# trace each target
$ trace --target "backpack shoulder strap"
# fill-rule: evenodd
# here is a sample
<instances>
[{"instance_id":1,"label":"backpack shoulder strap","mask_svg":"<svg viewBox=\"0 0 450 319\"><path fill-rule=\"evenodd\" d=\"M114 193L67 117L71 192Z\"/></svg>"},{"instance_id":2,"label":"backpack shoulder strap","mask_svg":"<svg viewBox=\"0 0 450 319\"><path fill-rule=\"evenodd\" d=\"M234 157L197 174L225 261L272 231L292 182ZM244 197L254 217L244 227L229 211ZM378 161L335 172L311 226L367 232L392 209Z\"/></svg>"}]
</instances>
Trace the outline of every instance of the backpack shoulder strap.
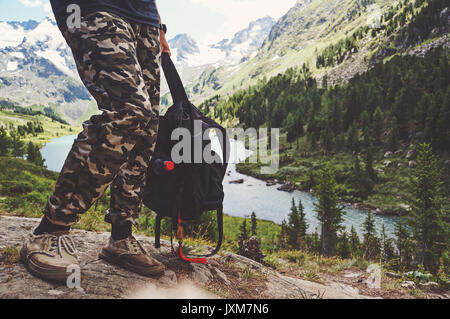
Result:
<instances>
[{"instance_id":1,"label":"backpack shoulder strap","mask_svg":"<svg viewBox=\"0 0 450 319\"><path fill-rule=\"evenodd\" d=\"M175 104L179 102L186 101L188 100L188 98L182 82L180 77L173 62L170 57L168 53L162 53L161 62L162 68L172 96L173 102Z\"/></svg>"}]
</instances>

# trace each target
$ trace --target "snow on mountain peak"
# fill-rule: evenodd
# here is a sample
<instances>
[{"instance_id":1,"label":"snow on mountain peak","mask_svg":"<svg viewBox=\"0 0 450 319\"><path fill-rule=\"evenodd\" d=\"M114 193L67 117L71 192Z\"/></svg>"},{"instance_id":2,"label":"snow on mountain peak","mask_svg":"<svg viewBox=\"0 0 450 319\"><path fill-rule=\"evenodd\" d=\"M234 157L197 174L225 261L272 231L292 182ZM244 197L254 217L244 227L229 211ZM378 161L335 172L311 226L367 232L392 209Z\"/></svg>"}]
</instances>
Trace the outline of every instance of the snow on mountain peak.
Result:
<instances>
[{"instance_id":1,"label":"snow on mountain peak","mask_svg":"<svg viewBox=\"0 0 450 319\"><path fill-rule=\"evenodd\" d=\"M247 28L236 33L232 39L225 39L214 44L199 44L187 34L179 34L169 41L175 61L180 65L189 66L193 67L211 64L230 65L234 65L238 64L245 58L252 57L255 51L259 49L272 27L277 22L271 17L267 16L254 21L250 22Z\"/></svg>"},{"instance_id":2,"label":"snow on mountain peak","mask_svg":"<svg viewBox=\"0 0 450 319\"><path fill-rule=\"evenodd\" d=\"M0 49L9 46L16 46L20 44L23 40L25 35L30 31L37 27L39 23L32 20L22 22L14 21L4 22L0 22Z\"/></svg>"}]
</instances>

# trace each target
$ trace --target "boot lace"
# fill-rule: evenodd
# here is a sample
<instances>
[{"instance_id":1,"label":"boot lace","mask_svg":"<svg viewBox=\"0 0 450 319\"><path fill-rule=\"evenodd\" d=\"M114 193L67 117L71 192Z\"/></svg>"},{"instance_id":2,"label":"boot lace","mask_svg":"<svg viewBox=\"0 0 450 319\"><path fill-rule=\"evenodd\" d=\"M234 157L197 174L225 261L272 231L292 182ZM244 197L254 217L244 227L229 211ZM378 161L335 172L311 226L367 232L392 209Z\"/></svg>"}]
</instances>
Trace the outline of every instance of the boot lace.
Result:
<instances>
[{"instance_id":1,"label":"boot lace","mask_svg":"<svg viewBox=\"0 0 450 319\"><path fill-rule=\"evenodd\" d=\"M128 250L128 252L126 253L121 254L121 255L125 254L130 255L139 255L143 253L147 255L148 255L148 253L141 243L133 236L127 240L125 240L126 245Z\"/></svg>"},{"instance_id":2,"label":"boot lace","mask_svg":"<svg viewBox=\"0 0 450 319\"><path fill-rule=\"evenodd\" d=\"M58 255L62 257L63 248L66 252L66 253L78 259L76 251L75 245L72 238L68 235L55 236L53 235L45 234L40 236L36 236L37 239L46 237L50 237L50 246L48 250L33 251L29 254L28 258L34 254L44 254L50 257L55 257Z\"/></svg>"}]
</instances>

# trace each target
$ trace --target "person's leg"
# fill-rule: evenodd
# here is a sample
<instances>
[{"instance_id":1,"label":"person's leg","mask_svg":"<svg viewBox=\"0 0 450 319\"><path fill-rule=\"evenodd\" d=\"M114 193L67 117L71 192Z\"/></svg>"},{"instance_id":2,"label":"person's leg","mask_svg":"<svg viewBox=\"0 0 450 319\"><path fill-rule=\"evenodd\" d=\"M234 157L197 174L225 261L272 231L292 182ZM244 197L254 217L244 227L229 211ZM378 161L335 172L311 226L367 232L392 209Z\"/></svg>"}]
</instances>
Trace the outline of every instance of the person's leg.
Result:
<instances>
[{"instance_id":1,"label":"person's leg","mask_svg":"<svg viewBox=\"0 0 450 319\"><path fill-rule=\"evenodd\" d=\"M136 225L138 224L139 213L142 207L142 193L145 182L148 167L155 148L158 129L158 120L160 97L160 61L161 57L159 39L159 30L155 27L144 25L137 25L137 57L142 69L146 90L149 96L154 116L145 129L148 135L140 137L133 151L134 155L124 165L118 173L113 181L110 188L111 192L111 205L107 215L106 220L113 224L112 237L117 240L127 238L131 233L131 222Z\"/></svg>"},{"instance_id":2,"label":"person's leg","mask_svg":"<svg viewBox=\"0 0 450 319\"><path fill-rule=\"evenodd\" d=\"M106 220L112 224L112 234L109 244L103 248L99 257L109 262L143 275L154 275L164 272L165 266L150 257L144 248L131 234L131 224L138 225L139 213L142 207L142 193L147 173L148 166L155 148L158 130L160 70L160 55L159 30L154 27L136 24L135 29L137 37L137 57L142 69L145 84L145 88L148 93L154 117L149 122L145 128L147 134L139 137L129 159L120 169L111 186L111 201Z\"/></svg>"},{"instance_id":3,"label":"person's leg","mask_svg":"<svg viewBox=\"0 0 450 319\"><path fill-rule=\"evenodd\" d=\"M97 199L101 197L114 178L128 162L136 160L136 149L148 133L147 126L157 117L152 108L142 72L136 53L136 34L131 25L117 16L102 12L89 15L80 28L72 32L66 31L65 37L73 53L79 73L85 85L96 100L102 114L92 116L90 120L83 123L83 130L75 141L62 169L53 193L44 209L44 214L52 223L67 226L75 224L79 220L79 215L87 211ZM121 215L123 219L129 218L132 222L132 217ZM124 211L120 214L128 214L129 211ZM142 162L143 167L147 164Z\"/></svg>"},{"instance_id":4,"label":"person's leg","mask_svg":"<svg viewBox=\"0 0 450 319\"><path fill-rule=\"evenodd\" d=\"M146 88L143 74L136 53L136 35L130 24L114 15L104 12L92 14L82 19L81 28L66 32L65 37L73 53L81 79L97 102L102 114L93 116L83 124L83 130L78 136L74 143L56 183L54 193L49 197L47 205L43 210L45 216L52 224L67 227L77 223L80 214L86 212L97 199L101 197L123 165L134 156L133 150L139 140L147 136L147 127L155 117ZM48 234L44 233L31 236L24 244L21 254L25 264L31 272L43 278L61 280L67 276L67 267L76 262L73 243L67 233ZM138 254L135 250L127 255L127 259L131 259ZM146 257L140 258L139 262L154 262ZM155 269L162 266L156 262Z\"/></svg>"}]
</instances>

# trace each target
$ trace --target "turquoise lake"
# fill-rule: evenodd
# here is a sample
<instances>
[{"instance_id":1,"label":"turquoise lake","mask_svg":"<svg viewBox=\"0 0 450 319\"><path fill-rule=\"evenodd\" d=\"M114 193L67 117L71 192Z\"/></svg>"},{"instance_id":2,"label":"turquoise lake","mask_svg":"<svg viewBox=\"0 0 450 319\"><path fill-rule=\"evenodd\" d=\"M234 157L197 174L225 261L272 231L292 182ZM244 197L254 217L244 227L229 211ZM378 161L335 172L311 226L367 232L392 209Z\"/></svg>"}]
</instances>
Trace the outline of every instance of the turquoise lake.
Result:
<instances>
[{"instance_id":1,"label":"turquoise lake","mask_svg":"<svg viewBox=\"0 0 450 319\"><path fill-rule=\"evenodd\" d=\"M297 191L289 193L276 190L277 186L267 187L265 182L236 172L236 164L229 164L229 174L225 177L224 184L225 195L224 206L224 210L228 215L242 217L248 217L252 212L256 212L257 218L274 221L279 224L288 216L290 210L292 198L295 198L296 203L301 200L305 209L306 214L309 225L309 231L319 230L314 205L317 201L315 197L309 193ZM67 155L70 150L76 135L59 137L51 141L44 146L41 151L43 157L46 161L45 163L48 168L53 171L60 172ZM367 215L367 211L351 207L347 207L343 223L349 232L352 225L354 225L356 230L361 233L363 223ZM389 237L394 237L394 232L395 224L400 217L375 215L376 225L379 231L384 223ZM242 145L235 141L231 140L231 151L230 158L242 158L245 151ZM230 180L244 179L244 184L230 184Z\"/></svg>"}]
</instances>

